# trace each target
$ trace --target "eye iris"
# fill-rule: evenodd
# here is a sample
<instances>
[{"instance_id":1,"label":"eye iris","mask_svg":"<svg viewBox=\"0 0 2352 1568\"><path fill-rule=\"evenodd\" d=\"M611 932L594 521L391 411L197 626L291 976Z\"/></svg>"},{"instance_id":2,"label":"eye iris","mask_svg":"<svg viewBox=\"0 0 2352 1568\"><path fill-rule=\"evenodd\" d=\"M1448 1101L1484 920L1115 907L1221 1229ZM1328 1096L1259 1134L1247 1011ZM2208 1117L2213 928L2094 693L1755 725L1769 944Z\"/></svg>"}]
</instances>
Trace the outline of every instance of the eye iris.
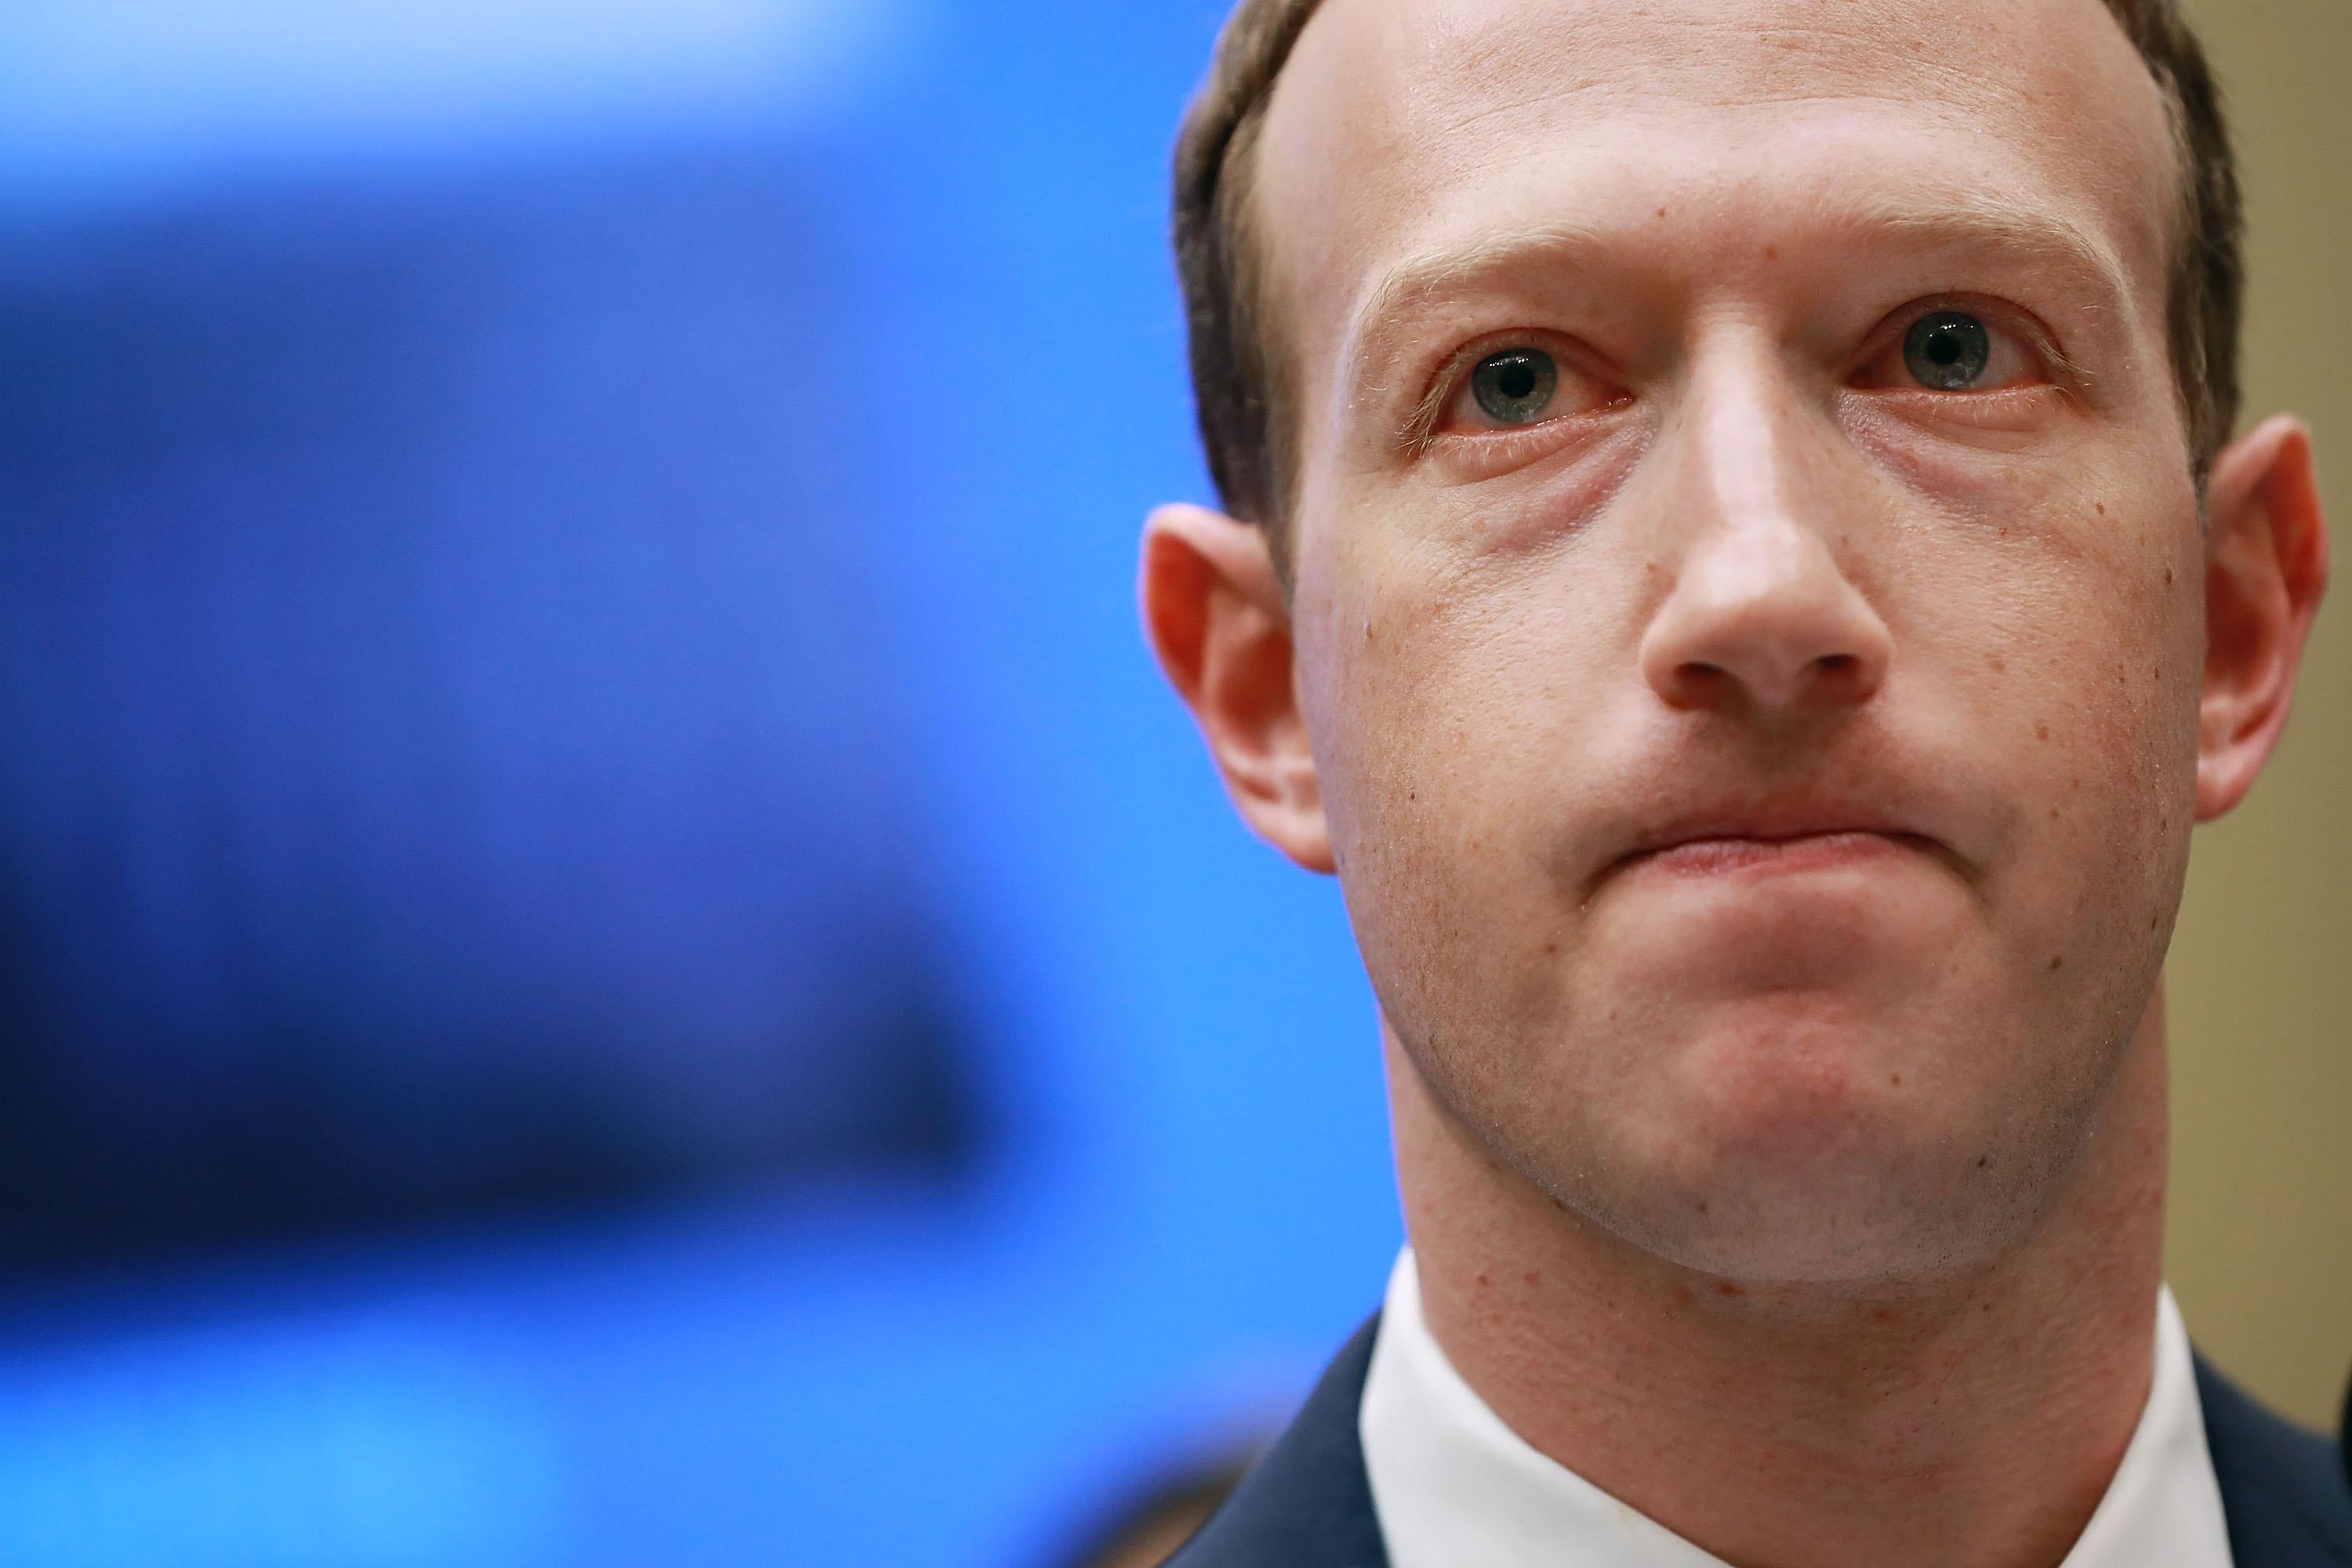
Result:
<instances>
[{"instance_id":1,"label":"eye iris","mask_svg":"<svg viewBox=\"0 0 2352 1568\"><path fill-rule=\"evenodd\" d=\"M1487 416L1502 424L1528 424L1540 417L1550 402L1558 384L1557 366L1549 354L1536 349L1515 349L1487 358L1473 371L1473 390L1479 405Z\"/></svg>"},{"instance_id":2,"label":"eye iris","mask_svg":"<svg viewBox=\"0 0 2352 1568\"><path fill-rule=\"evenodd\" d=\"M1982 322L1974 316L1960 312L1938 312L1920 319L1910 327L1905 340L1906 367L1920 384L1940 390L1958 390L1971 385L1982 375L1990 357L1990 334Z\"/></svg>"}]
</instances>

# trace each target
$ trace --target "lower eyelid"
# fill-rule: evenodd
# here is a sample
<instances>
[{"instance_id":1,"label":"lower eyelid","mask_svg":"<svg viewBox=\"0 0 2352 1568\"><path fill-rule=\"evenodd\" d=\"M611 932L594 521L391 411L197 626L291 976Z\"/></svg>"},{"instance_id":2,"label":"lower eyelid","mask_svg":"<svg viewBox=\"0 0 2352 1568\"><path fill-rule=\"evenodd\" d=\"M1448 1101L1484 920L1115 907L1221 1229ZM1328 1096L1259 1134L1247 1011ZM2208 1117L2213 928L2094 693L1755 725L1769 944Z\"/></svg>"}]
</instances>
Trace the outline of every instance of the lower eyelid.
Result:
<instances>
[{"instance_id":1,"label":"lower eyelid","mask_svg":"<svg viewBox=\"0 0 2352 1568\"><path fill-rule=\"evenodd\" d=\"M1518 454L1558 443L1565 434L1557 428L1563 421L1555 419L1518 427L1471 431L1442 430L1433 434L1428 445L1432 450L1445 449L1463 456L1475 456L1478 460L1509 461Z\"/></svg>"},{"instance_id":2,"label":"lower eyelid","mask_svg":"<svg viewBox=\"0 0 2352 1568\"><path fill-rule=\"evenodd\" d=\"M1595 410L1550 417L1525 426L1472 431L1436 430L1423 442L1424 454L1450 464L1480 470L1472 477L1484 479L1525 467L1568 448L1604 437L1609 426L1601 422L1625 404L1613 403Z\"/></svg>"},{"instance_id":3,"label":"lower eyelid","mask_svg":"<svg viewBox=\"0 0 2352 1568\"><path fill-rule=\"evenodd\" d=\"M1979 392L1942 392L1916 386L1859 389L1856 395L1869 398L1878 405L1895 405L1906 414L1948 423L1998 427L2039 412L2042 406L2059 395L2059 389L2048 381L2036 381Z\"/></svg>"}]
</instances>

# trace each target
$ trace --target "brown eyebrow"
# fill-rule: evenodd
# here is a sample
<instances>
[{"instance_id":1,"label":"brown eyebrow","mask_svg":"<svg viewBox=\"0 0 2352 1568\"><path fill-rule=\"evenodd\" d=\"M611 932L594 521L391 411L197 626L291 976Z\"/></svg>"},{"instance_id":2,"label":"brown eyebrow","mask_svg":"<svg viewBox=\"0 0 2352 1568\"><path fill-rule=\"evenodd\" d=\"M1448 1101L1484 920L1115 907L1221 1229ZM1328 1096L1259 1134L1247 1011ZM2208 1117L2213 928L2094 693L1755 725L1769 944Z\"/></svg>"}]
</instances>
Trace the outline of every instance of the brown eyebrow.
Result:
<instances>
[{"instance_id":1,"label":"brown eyebrow","mask_svg":"<svg viewBox=\"0 0 2352 1568\"><path fill-rule=\"evenodd\" d=\"M2072 220L2044 209L1987 196L1917 203L1895 199L1823 204L1821 221L1858 235L1978 249L2027 260L2088 281L2095 291L2112 301L2128 298L2126 271L2114 248ZM1583 224L1561 222L1494 233L1409 253L1384 269L1351 316L1341 363L1356 367L1393 358L1402 324L1426 303L1475 292L1491 281L1534 270L1559 270L1601 252L1610 240L1605 231Z\"/></svg>"}]
</instances>

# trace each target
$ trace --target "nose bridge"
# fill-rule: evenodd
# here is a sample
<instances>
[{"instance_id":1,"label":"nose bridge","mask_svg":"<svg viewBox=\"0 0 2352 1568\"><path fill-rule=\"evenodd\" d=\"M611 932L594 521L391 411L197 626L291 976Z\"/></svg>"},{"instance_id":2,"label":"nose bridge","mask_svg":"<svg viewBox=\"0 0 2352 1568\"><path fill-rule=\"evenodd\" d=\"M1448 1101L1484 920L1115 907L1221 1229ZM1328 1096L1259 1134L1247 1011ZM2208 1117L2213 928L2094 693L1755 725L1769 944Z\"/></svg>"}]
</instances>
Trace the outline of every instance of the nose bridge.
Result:
<instances>
[{"instance_id":1,"label":"nose bridge","mask_svg":"<svg viewBox=\"0 0 2352 1568\"><path fill-rule=\"evenodd\" d=\"M1787 466L1793 458L1791 421L1768 368L1754 350L1710 355L1694 379L1692 479L1704 488L1699 516L1692 521L1732 531L1785 520Z\"/></svg>"},{"instance_id":2,"label":"nose bridge","mask_svg":"<svg viewBox=\"0 0 2352 1568\"><path fill-rule=\"evenodd\" d=\"M1645 633L1641 657L1649 683L1672 706L1687 707L1741 702L1774 709L1861 701L1879 686L1892 653L1885 626L1842 563L1842 517L1847 503L1815 413L1762 334L1726 332L1695 354L1681 419L1667 458L1676 469L1670 505L1681 514L1667 531L1680 542L1673 579Z\"/></svg>"},{"instance_id":3,"label":"nose bridge","mask_svg":"<svg viewBox=\"0 0 2352 1568\"><path fill-rule=\"evenodd\" d=\"M1810 426L1812 414L1766 333L1742 327L1719 330L1695 349L1687 400L1686 434L1690 448L1679 456L1695 531L1717 536L1714 543L1751 549L1763 544L1801 545L1828 521L1824 498L1805 495L1822 466L1811 450L1819 437Z\"/></svg>"}]
</instances>

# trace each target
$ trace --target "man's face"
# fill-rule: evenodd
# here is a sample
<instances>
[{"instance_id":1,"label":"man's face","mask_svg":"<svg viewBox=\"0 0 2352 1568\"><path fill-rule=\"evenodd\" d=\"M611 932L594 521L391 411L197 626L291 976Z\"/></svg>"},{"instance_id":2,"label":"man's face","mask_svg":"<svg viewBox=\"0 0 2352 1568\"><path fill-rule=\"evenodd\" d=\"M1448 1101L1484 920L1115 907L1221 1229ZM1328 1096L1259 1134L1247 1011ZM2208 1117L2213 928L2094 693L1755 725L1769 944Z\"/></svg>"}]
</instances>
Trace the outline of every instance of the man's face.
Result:
<instances>
[{"instance_id":1,"label":"man's face","mask_svg":"<svg viewBox=\"0 0 2352 1568\"><path fill-rule=\"evenodd\" d=\"M1328 0L1288 62L1267 115L1255 203L1298 417L1292 559L1296 678L1334 855L1373 984L1394 1034L1440 1100L1507 1163L1580 1213L1680 1263L1761 1279L1831 1279L1983 1257L2031 1225L2075 1157L2154 987L2182 885L2193 813L2203 637L2198 501L2167 352L2165 300L2176 167L2158 89L2098 0Z\"/></svg>"}]
</instances>

